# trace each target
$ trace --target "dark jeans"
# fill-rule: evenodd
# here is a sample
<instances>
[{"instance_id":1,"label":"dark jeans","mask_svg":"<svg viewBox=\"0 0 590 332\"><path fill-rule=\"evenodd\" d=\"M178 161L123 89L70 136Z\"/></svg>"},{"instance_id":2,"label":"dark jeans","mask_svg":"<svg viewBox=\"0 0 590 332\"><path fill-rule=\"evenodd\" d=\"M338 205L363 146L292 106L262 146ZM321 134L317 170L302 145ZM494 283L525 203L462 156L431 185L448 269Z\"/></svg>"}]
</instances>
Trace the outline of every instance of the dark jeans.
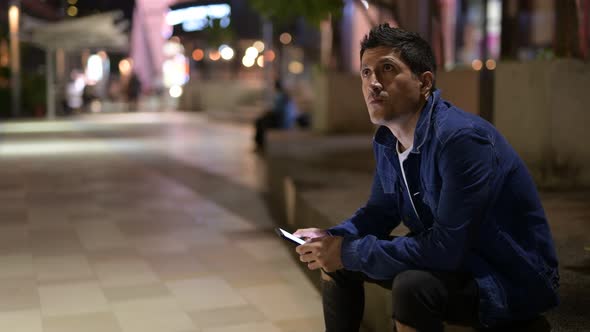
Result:
<instances>
[{"instance_id":1,"label":"dark jeans","mask_svg":"<svg viewBox=\"0 0 590 332\"><path fill-rule=\"evenodd\" d=\"M274 128L279 128L281 125L281 116L276 112L272 111L268 111L255 120L255 135L254 140L256 144L257 149L263 150L265 146L266 138L266 130Z\"/></svg>"},{"instance_id":2,"label":"dark jeans","mask_svg":"<svg viewBox=\"0 0 590 332\"><path fill-rule=\"evenodd\" d=\"M476 326L478 321L478 292L476 283L471 277L457 273L435 272L411 270L400 273L392 280L373 280L361 273L341 270L328 275L334 280L329 281L323 280L322 285L324 316L327 332L358 332L364 311L364 282L376 283L383 287L391 290L393 309L392 318L404 324L425 332L434 332L443 331L443 321L461 325Z\"/></svg>"}]
</instances>

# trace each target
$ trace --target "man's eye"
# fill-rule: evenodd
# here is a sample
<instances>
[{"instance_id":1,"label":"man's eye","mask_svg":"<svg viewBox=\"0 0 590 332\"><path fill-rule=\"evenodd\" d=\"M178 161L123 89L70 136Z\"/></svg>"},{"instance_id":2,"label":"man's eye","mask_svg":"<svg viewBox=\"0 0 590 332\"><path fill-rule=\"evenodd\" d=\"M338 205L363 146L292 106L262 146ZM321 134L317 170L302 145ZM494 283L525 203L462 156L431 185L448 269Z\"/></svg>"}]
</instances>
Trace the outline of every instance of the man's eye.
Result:
<instances>
[{"instance_id":1,"label":"man's eye","mask_svg":"<svg viewBox=\"0 0 590 332\"><path fill-rule=\"evenodd\" d=\"M392 71L394 68L394 66L390 64L384 64L383 66L383 70L386 71Z\"/></svg>"},{"instance_id":2,"label":"man's eye","mask_svg":"<svg viewBox=\"0 0 590 332\"><path fill-rule=\"evenodd\" d=\"M364 77L368 77L370 75L370 71L369 69L365 69L361 71L361 75Z\"/></svg>"}]
</instances>

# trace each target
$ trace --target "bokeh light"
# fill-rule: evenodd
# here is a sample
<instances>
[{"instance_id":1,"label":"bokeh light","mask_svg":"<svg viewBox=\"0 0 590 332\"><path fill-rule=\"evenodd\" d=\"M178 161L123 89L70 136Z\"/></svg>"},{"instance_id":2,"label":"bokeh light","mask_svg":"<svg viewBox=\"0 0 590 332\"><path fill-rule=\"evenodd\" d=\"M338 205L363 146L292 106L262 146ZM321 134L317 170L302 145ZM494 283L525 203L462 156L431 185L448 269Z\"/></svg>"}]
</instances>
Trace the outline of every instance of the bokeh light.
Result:
<instances>
[{"instance_id":1,"label":"bokeh light","mask_svg":"<svg viewBox=\"0 0 590 332\"><path fill-rule=\"evenodd\" d=\"M255 58L244 56L242 60L242 64L246 67L248 67L248 68L253 66L255 62Z\"/></svg>"},{"instance_id":2,"label":"bokeh light","mask_svg":"<svg viewBox=\"0 0 590 332\"><path fill-rule=\"evenodd\" d=\"M496 66L496 61L492 59L488 59L486 62L486 68L489 70L495 70Z\"/></svg>"},{"instance_id":3,"label":"bokeh light","mask_svg":"<svg viewBox=\"0 0 590 332\"><path fill-rule=\"evenodd\" d=\"M178 85L173 85L169 90L169 92L170 96L174 98L178 98L182 95L183 91L182 87Z\"/></svg>"},{"instance_id":4,"label":"bokeh light","mask_svg":"<svg viewBox=\"0 0 590 332\"><path fill-rule=\"evenodd\" d=\"M292 37L290 33L285 32L280 35L279 39L282 44L286 45L292 42Z\"/></svg>"},{"instance_id":5,"label":"bokeh light","mask_svg":"<svg viewBox=\"0 0 590 332\"><path fill-rule=\"evenodd\" d=\"M253 46L259 53L263 51L265 47L264 43L261 41L257 41L253 43Z\"/></svg>"},{"instance_id":6,"label":"bokeh light","mask_svg":"<svg viewBox=\"0 0 590 332\"><path fill-rule=\"evenodd\" d=\"M198 61L199 61L203 60L204 56L204 51L201 49L196 48L192 53L192 56L193 60Z\"/></svg>"},{"instance_id":7,"label":"bokeh light","mask_svg":"<svg viewBox=\"0 0 590 332\"><path fill-rule=\"evenodd\" d=\"M472 68L477 71L481 70L483 66L482 60L476 59L472 61Z\"/></svg>"},{"instance_id":8,"label":"bokeh light","mask_svg":"<svg viewBox=\"0 0 590 332\"><path fill-rule=\"evenodd\" d=\"M67 9L67 15L72 17L77 15L78 13L78 8L74 6L69 6Z\"/></svg>"},{"instance_id":9,"label":"bokeh light","mask_svg":"<svg viewBox=\"0 0 590 332\"><path fill-rule=\"evenodd\" d=\"M212 50L210 51L209 52L209 59L213 61L218 61L221 57L221 55L219 51L217 50Z\"/></svg>"},{"instance_id":10,"label":"bokeh light","mask_svg":"<svg viewBox=\"0 0 590 332\"><path fill-rule=\"evenodd\" d=\"M304 69L304 65L301 62L297 61L293 61L289 63L288 68L289 72L295 74L300 74L302 73Z\"/></svg>"},{"instance_id":11,"label":"bokeh light","mask_svg":"<svg viewBox=\"0 0 590 332\"><path fill-rule=\"evenodd\" d=\"M224 44L219 47L219 51L221 55L221 57L225 60L231 60L234 56L234 50L230 47L227 45Z\"/></svg>"},{"instance_id":12,"label":"bokeh light","mask_svg":"<svg viewBox=\"0 0 590 332\"><path fill-rule=\"evenodd\" d=\"M257 58L256 62L258 66L262 68L263 66L264 68L264 57L265 56L261 55Z\"/></svg>"}]
</instances>

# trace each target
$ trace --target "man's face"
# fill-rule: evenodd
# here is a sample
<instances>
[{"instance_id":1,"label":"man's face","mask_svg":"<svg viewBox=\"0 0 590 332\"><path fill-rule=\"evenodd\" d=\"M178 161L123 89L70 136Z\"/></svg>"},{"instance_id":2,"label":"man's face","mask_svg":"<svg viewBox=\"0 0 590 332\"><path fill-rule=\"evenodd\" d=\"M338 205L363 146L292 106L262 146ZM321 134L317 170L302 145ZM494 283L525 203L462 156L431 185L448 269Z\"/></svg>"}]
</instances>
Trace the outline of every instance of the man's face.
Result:
<instances>
[{"instance_id":1,"label":"man's face","mask_svg":"<svg viewBox=\"0 0 590 332\"><path fill-rule=\"evenodd\" d=\"M361 60L361 71L362 87L363 93L372 124L383 125L394 122L399 119L412 114L419 109L421 102L421 93L422 83L411 71L409 67L400 58L395 50L389 47L378 47L365 50Z\"/></svg>"}]
</instances>

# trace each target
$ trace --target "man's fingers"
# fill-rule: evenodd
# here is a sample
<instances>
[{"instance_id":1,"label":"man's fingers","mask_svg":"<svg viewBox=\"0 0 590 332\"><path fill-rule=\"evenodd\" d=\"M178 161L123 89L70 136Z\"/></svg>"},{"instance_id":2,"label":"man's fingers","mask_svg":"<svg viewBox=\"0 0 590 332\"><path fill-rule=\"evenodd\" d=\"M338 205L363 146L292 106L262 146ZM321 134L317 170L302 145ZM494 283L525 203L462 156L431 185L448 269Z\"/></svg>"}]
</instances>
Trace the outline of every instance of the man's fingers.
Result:
<instances>
[{"instance_id":1,"label":"man's fingers","mask_svg":"<svg viewBox=\"0 0 590 332\"><path fill-rule=\"evenodd\" d=\"M320 268L321 266L319 262L317 261L313 261L309 263L308 264L308 268L311 270L316 270Z\"/></svg>"},{"instance_id":2,"label":"man's fingers","mask_svg":"<svg viewBox=\"0 0 590 332\"><path fill-rule=\"evenodd\" d=\"M310 239L323 237L327 235L326 231L323 230L318 228L307 228L305 229L299 229L293 233L296 236L305 239Z\"/></svg>"},{"instance_id":3,"label":"man's fingers","mask_svg":"<svg viewBox=\"0 0 590 332\"><path fill-rule=\"evenodd\" d=\"M313 253L309 252L302 255L300 255L300 261L305 262L311 262L317 259L317 255Z\"/></svg>"},{"instance_id":4,"label":"man's fingers","mask_svg":"<svg viewBox=\"0 0 590 332\"><path fill-rule=\"evenodd\" d=\"M303 244L296 247L296 252L301 255L306 254L304 253L310 252L311 247L310 249L309 245L305 244Z\"/></svg>"},{"instance_id":5,"label":"man's fingers","mask_svg":"<svg viewBox=\"0 0 590 332\"><path fill-rule=\"evenodd\" d=\"M301 229L303 230L298 230L292 234L294 235L294 236L305 239L308 238L312 238L317 237L317 233L316 229Z\"/></svg>"}]
</instances>

